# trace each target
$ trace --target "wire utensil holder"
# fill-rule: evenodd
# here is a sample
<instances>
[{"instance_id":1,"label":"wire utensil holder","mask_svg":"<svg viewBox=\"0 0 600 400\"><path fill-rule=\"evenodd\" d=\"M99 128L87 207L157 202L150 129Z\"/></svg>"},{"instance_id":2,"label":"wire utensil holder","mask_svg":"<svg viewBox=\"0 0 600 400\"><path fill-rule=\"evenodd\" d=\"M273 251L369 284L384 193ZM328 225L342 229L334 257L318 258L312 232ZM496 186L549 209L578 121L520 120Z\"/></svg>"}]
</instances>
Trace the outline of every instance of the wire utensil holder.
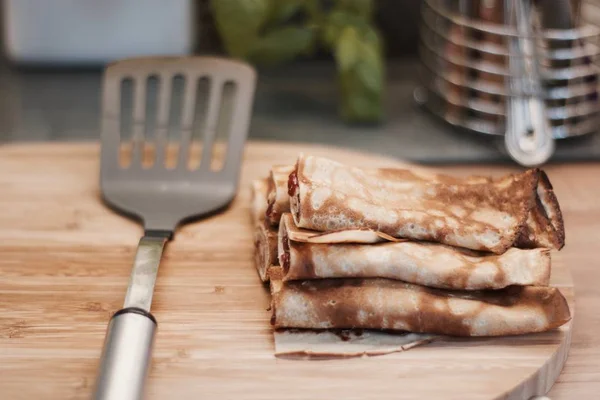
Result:
<instances>
[{"instance_id":1,"label":"wire utensil holder","mask_svg":"<svg viewBox=\"0 0 600 400\"><path fill-rule=\"evenodd\" d=\"M600 127L599 77L600 69L600 2L575 0L537 0L525 16L529 21L530 29L520 30L527 24L518 24L519 19L510 18L508 4L511 0L422 0L419 52L420 60L420 87L415 90L415 101L450 124L475 132L492 135L505 135L510 126L511 105L516 99L537 98L543 103L543 114L550 138L561 139L597 132Z\"/></svg>"}]
</instances>

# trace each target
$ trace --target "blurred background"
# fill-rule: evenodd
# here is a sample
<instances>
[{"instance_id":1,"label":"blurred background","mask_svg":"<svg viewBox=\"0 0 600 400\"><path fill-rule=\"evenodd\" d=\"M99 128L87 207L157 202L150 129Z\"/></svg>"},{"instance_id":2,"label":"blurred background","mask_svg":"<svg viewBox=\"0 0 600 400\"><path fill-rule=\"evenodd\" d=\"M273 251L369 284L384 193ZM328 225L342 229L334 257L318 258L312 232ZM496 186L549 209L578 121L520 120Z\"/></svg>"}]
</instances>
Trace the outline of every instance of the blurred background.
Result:
<instances>
[{"instance_id":1,"label":"blurred background","mask_svg":"<svg viewBox=\"0 0 600 400\"><path fill-rule=\"evenodd\" d=\"M101 79L103 66L114 60L133 56L210 54L241 58L256 66L259 76L250 139L314 142L376 152L421 163L449 163L511 162L502 139L506 115L502 93L510 61L505 56L507 33L500 28L511 24L504 11L508 0L332 0L328 1L260 0L101 0L2 0L0 11L0 39L4 45L0 65L0 142L27 141L94 140L99 136ZM562 29L571 35L568 49L546 42L540 46L560 53L545 66L556 71L550 90L559 97L548 106L558 146L551 161L600 160L600 139L597 134L598 95L597 66L598 34L581 26L600 27L600 1L538 0L532 21L543 29ZM570 26L552 25L559 4L570 6ZM498 93L486 87L500 87Z\"/></svg>"}]
</instances>

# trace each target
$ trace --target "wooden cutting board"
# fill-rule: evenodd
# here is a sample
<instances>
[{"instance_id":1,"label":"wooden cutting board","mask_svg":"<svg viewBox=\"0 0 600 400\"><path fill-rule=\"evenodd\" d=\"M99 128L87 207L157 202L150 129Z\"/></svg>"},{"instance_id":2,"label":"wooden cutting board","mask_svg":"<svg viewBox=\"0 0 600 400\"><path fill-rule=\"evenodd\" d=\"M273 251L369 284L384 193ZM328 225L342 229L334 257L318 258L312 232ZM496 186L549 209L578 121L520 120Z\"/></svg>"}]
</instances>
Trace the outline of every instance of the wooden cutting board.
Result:
<instances>
[{"instance_id":1,"label":"wooden cutting board","mask_svg":"<svg viewBox=\"0 0 600 400\"><path fill-rule=\"evenodd\" d=\"M160 269L153 308L159 327L148 389L148 399L368 399L525 399L548 391L563 367L570 344L572 322L553 332L509 338L455 340L427 345L405 352L370 358L322 361L276 360L269 322L268 294L259 281L253 265L252 229L249 217L250 180L264 176L273 163L292 163L299 152L323 155L357 165L384 166L402 165L396 161L342 150L277 143L251 143L247 146L239 194L229 210L222 214L184 227L169 245ZM143 228L107 209L98 198L98 146L91 144L58 144L54 145L13 145L0 148L0 399L89 399L108 318L122 305L134 252ZM573 284L562 254L569 251L568 246L553 259L552 285L558 286L568 299L573 313ZM458 174L491 172L464 168L451 171ZM569 177L549 174L554 184ZM495 176L508 171L495 169Z\"/></svg>"}]
</instances>

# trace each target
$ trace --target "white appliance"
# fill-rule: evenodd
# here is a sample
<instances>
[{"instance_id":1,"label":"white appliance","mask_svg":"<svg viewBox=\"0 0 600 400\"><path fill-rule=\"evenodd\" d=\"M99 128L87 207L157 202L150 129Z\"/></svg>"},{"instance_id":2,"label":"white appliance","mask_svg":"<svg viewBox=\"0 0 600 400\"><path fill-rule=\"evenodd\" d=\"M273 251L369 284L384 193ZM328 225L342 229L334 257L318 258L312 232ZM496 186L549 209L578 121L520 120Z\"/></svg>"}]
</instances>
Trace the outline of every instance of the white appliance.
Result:
<instances>
[{"instance_id":1,"label":"white appliance","mask_svg":"<svg viewBox=\"0 0 600 400\"><path fill-rule=\"evenodd\" d=\"M193 51L195 39L194 0L3 0L2 21L5 53L8 59L17 63L36 64L103 64L121 58L152 55L187 55Z\"/></svg>"}]
</instances>

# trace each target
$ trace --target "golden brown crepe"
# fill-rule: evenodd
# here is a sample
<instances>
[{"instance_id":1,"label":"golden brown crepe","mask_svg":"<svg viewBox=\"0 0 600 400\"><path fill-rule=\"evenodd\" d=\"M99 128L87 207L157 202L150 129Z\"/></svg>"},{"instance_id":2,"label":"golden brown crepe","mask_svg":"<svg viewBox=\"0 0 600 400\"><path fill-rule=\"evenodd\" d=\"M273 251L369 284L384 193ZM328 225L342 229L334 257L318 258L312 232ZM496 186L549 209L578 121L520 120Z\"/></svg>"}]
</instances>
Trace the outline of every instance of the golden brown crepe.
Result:
<instances>
[{"instance_id":1,"label":"golden brown crepe","mask_svg":"<svg viewBox=\"0 0 600 400\"><path fill-rule=\"evenodd\" d=\"M288 191L288 181L290 173L294 170L294 165L284 166L278 165L280 166L273 166L270 172L268 183L267 204L266 217L269 223L273 225L279 224L279 221L282 214L290 211L290 205Z\"/></svg>"},{"instance_id":2,"label":"golden brown crepe","mask_svg":"<svg viewBox=\"0 0 600 400\"><path fill-rule=\"evenodd\" d=\"M255 227L261 224L265 219L265 215L267 207L267 198L266 200L268 189L268 179L258 179L253 181L251 185L251 208L250 212L251 218L252 223Z\"/></svg>"},{"instance_id":3,"label":"golden brown crepe","mask_svg":"<svg viewBox=\"0 0 600 400\"><path fill-rule=\"evenodd\" d=\"M558 289L549 287L513 286L502 290L473 292L440 290L388 279L323 279L284 282L272 297L272 325L277 328L324 329L348 329L353 328L395 330L455 336L505 336L547 331L559 327L571 319L567 302Z\"/></svg>"},{"instance_id":4,"label":"golden brown crepe","mask_svg":"<svg viewBox=\"0 0 600 400\"><path fill-rule=\"evenodd\" d=\"M364 169L348 166L322 157L300 156L289 179L290 208L295 222L299 228L325 232L345 230L368 229L397 238L432 241L454 246L500 254L512 246L562 248L564 244L564 228L560 208L547 177L543 171L535 169L494 179L475 176L460 179L443 175L398 169Z\"/></svg>"},{"instance_id":5,"label":"golden brown crepe","mask_svg":"<svg viewBox=\"0 0 600 400\"><path fill-rule=\"evenodd\" d=\"M446 336L505 336L547 331L561 326L571 318L567 302L558 289L548 287L550 271L550 250L564 247L564 229L561 212L551 185L543 171L536 169L495 179L474 176L460 179L442 175L395 169L357 169L324 158L300 156L295 166L277 166L272 168L269 179L253 182L253 218L255 222L256 266L262 281L269 281L272 295L271 306L276 355L290 357L347 357L384 354L405 350Z\"/></svg>"},{"instance_id":6,"label":"golden brown crepe","mask_svg":"<svg viewBox=\"0 0 600 400\"><path fill-rule=\"evenodd\" d=\"M255 229L254 240L255 250L254 254L255 260L255 265L258 272L259 276L263 282L267 282L269 279L267 272L269 267L274 265L278 265L277 240L277 231L267 224L257 225Z\"/></svg>"},{"instance_id":7,"label":"golden brown crepe","mask_svg":"<svg viewBox=\"0 0 600 400\"><path fill-rule=\"evenodd\" d=\"M261 179L252 182L251 191L251 218L255 228L254 235L254 243L255 249L254 253L255 265L260 278L264 283L269 280L267 271L270 266L278 264L277 249L277 229L271 226L266 220L265 214L267 207L267 201L268 179Z\"/></svg>"},{"instance_id":8,"label":"golden brown crepe","mask_svg":"<svg viewBox=\"0 0 600 400\"><path fill-rule=\"evenodd\" d=\"M528 285L547 286L549 282L551 263L549 250L544 248L532 249L522 249L512 248L502 254L484 253L429 242L387 242L375 244L333 244L311 243L290 240L288 233L289 227L294 225L292 216L287 213L282 216L278 238L278 255L283 274L282 281L331 278L383 278L394 279L436 288L463 290L499 289L512 285Z\"/></svg>"},{"instance_id":9,"label":"golden brown crepe","mask_svg":"<svg viewBox=\"0 0 600 400\"><path fill-rule=\"evenodd\" d=\"M552 186L547 176L544 172L540 171L539 181L536 190L535 206L531 209L526 222L516 242L516 246L525 248L542 247L561 249L564 245L565 236L564 229L564 225L560 208Z\"/></svg>"},{"instance_id":10,"label":"golden brown crepe","mask_svg":"<svg viewBox=\"0 0 600 400\"><path fill-rule=\"evenodd\" d=\"M366 355L370 356L381 355L409 350L414 347L432 342L441 337L438 335L419 333L353 329L338 330L290 329L283 328L274 330L275 355L279 357L294 358L341 358L354 357ZM281 279L281 267L273 267L269 269L271 294L276 296L283 286Z\"/></svg>"}]
</instances>

